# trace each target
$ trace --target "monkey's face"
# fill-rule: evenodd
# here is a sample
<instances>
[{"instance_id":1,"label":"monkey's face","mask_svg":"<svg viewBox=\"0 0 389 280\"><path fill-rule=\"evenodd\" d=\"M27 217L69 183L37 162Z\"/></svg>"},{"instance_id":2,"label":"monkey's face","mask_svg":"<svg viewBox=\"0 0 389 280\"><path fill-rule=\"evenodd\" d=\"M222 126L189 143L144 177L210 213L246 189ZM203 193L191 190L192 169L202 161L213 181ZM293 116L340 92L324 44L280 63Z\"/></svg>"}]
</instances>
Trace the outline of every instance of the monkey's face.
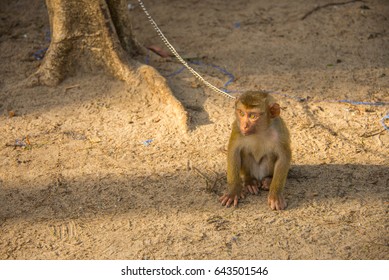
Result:
<instances>
[{"instance_id":1,"label":"monkey's face","mask_svg":"<svg viewBox=\"0 0 389 280\"><path fill-rule=\"evenodd\" d=\"M236 108L236 116L241 134L245 136L251 135L256 133L258 127L260 126L262 118L264 115L263 111L262 113L258 108L255 108L249 109L244 106L239 106L239 104Z\"/></svg>"}]
</instances>

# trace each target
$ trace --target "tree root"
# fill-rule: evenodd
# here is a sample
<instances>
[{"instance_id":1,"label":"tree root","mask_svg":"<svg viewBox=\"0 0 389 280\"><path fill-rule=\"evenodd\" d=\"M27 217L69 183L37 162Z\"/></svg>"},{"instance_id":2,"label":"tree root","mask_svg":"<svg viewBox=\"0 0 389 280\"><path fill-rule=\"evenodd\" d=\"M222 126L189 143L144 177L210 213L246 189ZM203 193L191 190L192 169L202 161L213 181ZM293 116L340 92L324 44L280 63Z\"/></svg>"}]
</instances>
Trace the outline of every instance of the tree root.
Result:
<instances>
[{"instance_id":1,"label":"tree root","mask_svg":"<svg viewBox=\"0 0 389 280\"><path fill-rule=\"evenodd\" d=\"M176 99L167 83L165 78L160 75L155 69L147 65L141 65L137 70L141 77L141 81L145 81L150 93L152 93L153 98L157 98L158 102L162 103L168 112L169 118L173 119L172 123L176 123L184 132L188 132L188 118L187 113L180 101Z\"/></svg>"}]
</instances>

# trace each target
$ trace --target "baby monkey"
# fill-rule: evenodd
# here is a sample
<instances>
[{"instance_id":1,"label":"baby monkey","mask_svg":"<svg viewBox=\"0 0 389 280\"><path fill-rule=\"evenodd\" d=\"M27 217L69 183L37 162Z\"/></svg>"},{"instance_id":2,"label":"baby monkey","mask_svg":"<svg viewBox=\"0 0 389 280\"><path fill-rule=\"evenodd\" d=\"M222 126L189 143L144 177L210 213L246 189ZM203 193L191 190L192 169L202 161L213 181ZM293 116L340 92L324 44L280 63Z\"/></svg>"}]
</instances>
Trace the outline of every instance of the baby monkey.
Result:
<instances>
[{"instance_id":1,"label":"baby monkey","mask_svg":"<svg viewBox=\"0 0 389 280\"><path fill-rule=\"evenodd\" d=\"M258 194L260 188L269 190L268 203L271 209L276 210L282 210L286 208L287 204L282 194L290 166L291 158L290 138L288 130L284 122L280 116L280 107L271 96L267 92L249 91L238 97L235 103L235 110L236 118L233 124L228 146L227 167L227 174L228 192L219 198L222 204L228 207L232 204L236 207L240 198L244 198L244 194L248 191L252 194Z\"/></svg>"}]
</instances>

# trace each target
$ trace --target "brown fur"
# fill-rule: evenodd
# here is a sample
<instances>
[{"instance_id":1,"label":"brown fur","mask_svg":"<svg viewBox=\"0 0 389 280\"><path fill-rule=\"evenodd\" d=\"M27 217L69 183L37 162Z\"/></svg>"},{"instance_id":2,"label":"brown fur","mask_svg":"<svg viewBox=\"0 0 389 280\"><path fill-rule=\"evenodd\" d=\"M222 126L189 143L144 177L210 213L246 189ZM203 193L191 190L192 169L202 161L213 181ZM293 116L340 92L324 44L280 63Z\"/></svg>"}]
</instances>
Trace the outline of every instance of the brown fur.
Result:
<instances>
[{"instance_id":1,"label":"brown fur","mask_svg":"<svg viewBox=\"0 0 389 280\"><path fill-rule=\"evenodd\" d=\"M290 165L291 158L290 139L288 130L284 122L280 116L280 107L268 93L262 92L246 92L239 97L235 103L236 115L231 134L228 147L227 170L227 174L228 192L220 198L222 205L230 206L232 204L236 206L240 198L243 198L246 191L257 195L260 186L269 190L268 203L272 210L280 210L285 209L287 205L283 196L283 190Z\"/></svg>"}]
</instances>

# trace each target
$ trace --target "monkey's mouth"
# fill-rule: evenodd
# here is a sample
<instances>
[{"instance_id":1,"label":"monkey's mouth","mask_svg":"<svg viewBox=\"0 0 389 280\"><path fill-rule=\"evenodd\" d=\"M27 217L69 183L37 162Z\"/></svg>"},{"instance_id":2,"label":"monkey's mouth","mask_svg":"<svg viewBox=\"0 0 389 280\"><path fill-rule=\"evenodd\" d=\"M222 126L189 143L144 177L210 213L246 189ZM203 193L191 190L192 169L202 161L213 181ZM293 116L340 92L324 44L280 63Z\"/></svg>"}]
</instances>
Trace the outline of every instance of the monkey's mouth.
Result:
<instances>
[{"instance_id":1,"label":"monkey's mouth","mask_svg":"<svg viewBox=\"0 0 389 280\"><path fill-rule=\"evenodd\" d=\"M241 130L241 134L244 136L247 136L252 134L254 132L251 130L245 130L247 131Z\"/></svg>"}]
</instances>

